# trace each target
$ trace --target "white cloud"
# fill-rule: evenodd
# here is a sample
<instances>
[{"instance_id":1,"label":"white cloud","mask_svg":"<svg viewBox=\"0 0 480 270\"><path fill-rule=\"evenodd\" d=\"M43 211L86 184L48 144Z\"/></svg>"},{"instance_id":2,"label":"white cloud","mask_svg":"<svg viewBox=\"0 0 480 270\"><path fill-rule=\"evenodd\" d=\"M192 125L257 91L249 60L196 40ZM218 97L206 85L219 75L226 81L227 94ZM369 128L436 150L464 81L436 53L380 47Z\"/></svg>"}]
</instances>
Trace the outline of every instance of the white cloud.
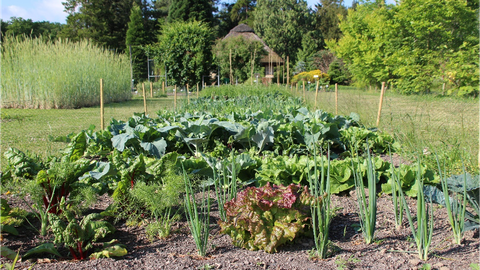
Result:
<instances>
[{"instance_id":1,"label":"white cloud","mask_svg":"<svg viewBox=\"0 0 480 270\"><path fill-rule=\"evenodd\" d=\"M8 20L12 17L21 17L24 19L30 19L33 21L46 21L55 22L66 23L66 19L67 13L64 12L64 7L61 2L66 0L25 0L18 3L18 1L15 1L15 5L8 5L9 0L4 1L5 6L2 6L1 13L1 18L4 20Z\"/></svg>"}]
</instances>

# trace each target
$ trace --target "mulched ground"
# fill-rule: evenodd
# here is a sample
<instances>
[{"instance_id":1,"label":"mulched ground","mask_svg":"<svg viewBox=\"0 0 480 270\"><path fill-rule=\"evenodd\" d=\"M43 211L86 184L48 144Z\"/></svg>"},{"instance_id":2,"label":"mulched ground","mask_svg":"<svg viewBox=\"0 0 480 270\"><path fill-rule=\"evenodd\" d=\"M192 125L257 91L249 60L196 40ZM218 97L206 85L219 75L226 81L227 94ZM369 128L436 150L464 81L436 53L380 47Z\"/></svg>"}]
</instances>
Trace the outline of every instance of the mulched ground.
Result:
<instances>
[{"instance_id":1,"label":"mulched ground","mask_svg":"<svg viewBox=\"0 0 480 270\"><path fill-rule=\"evenodd\" d=\"M435 227L429 260L425 262L419 260L407 220L401 230L395 230L393 207L390 196L384 195L378 199L377 229L374 243L369 245L365 244L361 233L357 231L359 222L355 191L351 191L348 195L332 197L334 207L339 207L337 215L331 222L330 239L337 248L335 253L325 260L309 260L308 252L314 247L312 239L303 238L280 248L277 253L269 254L263 251L251 251L232 246L230 237L219 233L219 227L216 223L212 224L208 255L203 258L197 256L195 244L185 222L177 222L174 226L174 231L168 239L147 240L144 227L129 227L124 224L116 224L117 231L111 238L117 239L127 246L128 254L120 258L74 261L68 258L59 259L53 258L39 258L17 263L16 269L26 269L33 265L33 269L66 269L70 270L83 269L242 269L414 269L420 269L427 263L434 269L471 269L470 264L480 262L478 230L466 232L463 243L459 245L454 244L452 233L444 208L435 206ZM20 228L20 237L3 234L2 244L16 251L20 249L21 254L43 242L53 240L48 238L42 238L26 225ZM103 210L109 203L109 198L103 195L95 206L96 211ZM19 203L18 198L2 195L13 206ZM409 199L412 210L416 209L415 200ZM58 250L67 257L68 251L65 249ZM212 215L215 221L218 213L214 211ZM4 258L0 258L0 263L9 262Z\"/></svg>"}]
</instances>

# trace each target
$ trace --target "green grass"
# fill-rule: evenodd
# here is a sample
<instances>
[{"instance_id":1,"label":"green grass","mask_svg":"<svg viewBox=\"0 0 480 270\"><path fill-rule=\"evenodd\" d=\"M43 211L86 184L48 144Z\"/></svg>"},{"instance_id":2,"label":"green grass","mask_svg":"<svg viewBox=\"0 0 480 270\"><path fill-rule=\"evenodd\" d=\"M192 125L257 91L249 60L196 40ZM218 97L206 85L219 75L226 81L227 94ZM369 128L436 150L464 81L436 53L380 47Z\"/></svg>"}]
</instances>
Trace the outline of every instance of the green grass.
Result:
<instances>
[{"instance_id":1,"label":"green grass","mask_svg":"<svg viewBox=\"0 0 480 270\"><path fill-rule=\"evenodd\" d=\"M66 40L49 41L42 38L17 37L7 36L3 38L1 60L2 64L1 97L1 108L77 108L99 104L100 89L100 79L103 79L105 102L116 102L131 99L130 78L130 67L128 57L124 54L117 54L94 45L87 41L73 42Z\"/></svg>"},{"instance_id":2,"label":"green grass","mask_svg":"<svg viewBox=\"0 0 480 270\"><path fill-rule=\"evenodd\" d=\"M405 96L393 93L387 90L384 99L380 123L378 128L395 136L402 144L401 155L410 160L414 160L417 154L426 153L422 160L432 167L436 169L435 152L443 160L447 160L449 168L461 174L462 167L461 160L465 159L467 170L471 172L478 170L479 103L478 99L463 99L447 97L421 96ZM379 99L380 95L379 91L368 91L339 87L338 102L338 114L345 115L355 112L359 114L362 123L368 127L375 127L377 118ZM335 113L335 99L334 86L330 86L331 92L319 92L316 107L331 113ZM307 103L313 108L315 96L315 92L307 92ZM300 90L298 96L302 95Z\"/></svg>"},{"instance_id":3,"label":"green grass","mask_svg":"<svg viewBox=\"0 0 480 270\"><path fill-rule=\"evenodd\" d=\"M29 151L44 157L57 154L59 150L65 147L65 143L59 142L52 142L48 140L49 135L54 137L67 135L71 133L76 133L86 129L91 125L96 125L96 130L100 130L100 107L93 107L77 109L53 109L49 110L29 109L1 109L1 127L0 132L1 139L0 143L2 166L4 166L4 161L3 153L10 147L15 147L22 151ZM144 111L142 96L137 96L130 101L106 104L104 109L105 115L105 126L108 126L111 119L126 120L136 112L140 113ZM156 112L160 110L169 109L173 107L173 97L166 98L147 98L147 111L150 116L156 116Z\"/></svg>"}]
</instances>

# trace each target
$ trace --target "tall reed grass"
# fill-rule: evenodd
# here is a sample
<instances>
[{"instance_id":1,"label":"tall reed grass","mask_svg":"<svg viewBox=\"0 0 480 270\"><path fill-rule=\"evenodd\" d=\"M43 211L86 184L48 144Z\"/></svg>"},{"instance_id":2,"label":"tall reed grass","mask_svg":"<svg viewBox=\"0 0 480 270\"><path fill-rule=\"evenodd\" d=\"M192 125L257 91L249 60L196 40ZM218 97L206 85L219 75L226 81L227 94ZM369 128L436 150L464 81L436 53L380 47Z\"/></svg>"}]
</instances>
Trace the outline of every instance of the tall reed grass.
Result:
<instances>
[{"instance_id":1,"label":"tall reed grass","mask_svg":"<svg viewBox=\"0 0 480 270\"><path fill-rule=\"evenodd\" d=\"M107 103L131 99L129 61L127 57L98 47L87 41L81 41L76 43L65 40L50 41L42 38L17 37L5 36L1 45L1 57L2 63L1 78L1 108L75 108L98 105L100 98L100 78L104 78L104 99Z\"/></svg>"}]
</instances>

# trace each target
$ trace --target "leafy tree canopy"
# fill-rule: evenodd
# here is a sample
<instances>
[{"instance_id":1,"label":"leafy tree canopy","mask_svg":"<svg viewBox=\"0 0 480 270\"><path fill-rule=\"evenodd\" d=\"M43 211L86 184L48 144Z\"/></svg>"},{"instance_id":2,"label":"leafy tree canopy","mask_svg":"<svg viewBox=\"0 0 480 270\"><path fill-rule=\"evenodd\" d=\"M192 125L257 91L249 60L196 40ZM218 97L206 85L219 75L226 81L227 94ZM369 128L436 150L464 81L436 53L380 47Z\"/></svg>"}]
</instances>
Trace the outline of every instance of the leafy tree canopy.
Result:
<instances>
[{"instance_id":1,"label":"leafy tree canopy","mask_svg":"<svg viewBox=\"0 0 480 270\"><path fill-rule=\"evenodd\" d=\"M155 57L157 63L165 63L167 70L167 76L172 79L174 84L183 85L188 84L193 85L200 81L203 75L207 75L212 62L211 45L212 47L213 36L210 28L204 22L192 21L186 22L176 21L165 25L162 30L161 34L158 38L158 43L148 47L150 51Z\"/></svg>"}]
</instances>

